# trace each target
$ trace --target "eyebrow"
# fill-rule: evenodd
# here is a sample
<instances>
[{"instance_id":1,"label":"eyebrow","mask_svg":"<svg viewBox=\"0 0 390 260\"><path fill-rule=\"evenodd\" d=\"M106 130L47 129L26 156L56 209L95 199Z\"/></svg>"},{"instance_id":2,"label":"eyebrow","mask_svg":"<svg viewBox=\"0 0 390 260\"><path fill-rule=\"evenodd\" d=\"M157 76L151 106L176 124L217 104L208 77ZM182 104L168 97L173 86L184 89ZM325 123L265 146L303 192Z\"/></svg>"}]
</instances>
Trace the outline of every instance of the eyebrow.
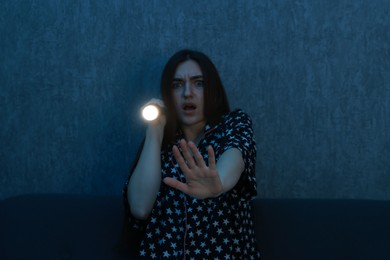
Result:
<instances>
[{"instance_id":1,"label":"eyebrow","mask_svg":"<svg viewBox=\"0 0 390 260\"><path fill-rule=\"evenodd\" d=\"M201 75L196 75L191 77L190 76L190 80L204 79L203 78L203 76ZM183 81L184 79L180 77L174 77L173 81Z\"/></svg>"}]
</instances>

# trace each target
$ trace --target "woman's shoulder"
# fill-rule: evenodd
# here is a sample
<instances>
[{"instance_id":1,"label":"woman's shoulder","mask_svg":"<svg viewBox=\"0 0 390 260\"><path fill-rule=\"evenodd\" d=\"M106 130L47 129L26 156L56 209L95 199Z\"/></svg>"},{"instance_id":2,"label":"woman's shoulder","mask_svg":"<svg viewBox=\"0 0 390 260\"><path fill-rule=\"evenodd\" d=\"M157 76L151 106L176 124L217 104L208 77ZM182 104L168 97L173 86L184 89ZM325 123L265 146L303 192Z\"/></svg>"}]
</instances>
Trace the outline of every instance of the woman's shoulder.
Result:
<instances>
[{"instance_id":1,"label":"woman's shoulder","mask_svg":"<svg viewBox=\"0 0 390 260\"><path fill-rule=\"evenodd\" d=\"M231 121L238 122L242 122L247 121L250 123L251 123L251 119L249 115L241 109L236 109L226 114L223 118L224 119L223 121L227 122Z\"/></svg>"},{"instance_id":2,"label":"woman's shoulder","mask_svg":"<svg viewBox=\"0 0 390 260\"><path fill-rule=\"evenodd\" d=\"M235 126L245 125L248 127L252 127L252 121L249 115L246 113L241 109L235 109L223 115L217 124L213 125L211 124L207 124L205 128L205 132L208 132L216 129L233 128L237 127Z\"/></svg>"}]
</instances>

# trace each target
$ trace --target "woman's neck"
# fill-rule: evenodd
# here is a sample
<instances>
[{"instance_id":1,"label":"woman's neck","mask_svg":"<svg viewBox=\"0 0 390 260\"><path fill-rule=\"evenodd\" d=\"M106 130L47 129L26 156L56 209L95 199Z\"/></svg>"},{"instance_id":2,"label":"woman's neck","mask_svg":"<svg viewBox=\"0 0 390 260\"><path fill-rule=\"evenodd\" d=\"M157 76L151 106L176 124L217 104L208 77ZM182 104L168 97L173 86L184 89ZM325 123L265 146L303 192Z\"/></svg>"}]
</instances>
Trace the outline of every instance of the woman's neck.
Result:
<instances>
[{"instance_id":1,"label":"woman's neck","mask_svg":"<svg viewBox=\"0 0 390 260\"><path fill-rule=\"evenodd\" d=\"M183 125L181 127L184 134L184 136L187 142L190 141L194 142L197 145L201 138L202 138L205 125L205 122L199 122L199 123L192 125L189 126Z\"/></svg>"}]
</instances>

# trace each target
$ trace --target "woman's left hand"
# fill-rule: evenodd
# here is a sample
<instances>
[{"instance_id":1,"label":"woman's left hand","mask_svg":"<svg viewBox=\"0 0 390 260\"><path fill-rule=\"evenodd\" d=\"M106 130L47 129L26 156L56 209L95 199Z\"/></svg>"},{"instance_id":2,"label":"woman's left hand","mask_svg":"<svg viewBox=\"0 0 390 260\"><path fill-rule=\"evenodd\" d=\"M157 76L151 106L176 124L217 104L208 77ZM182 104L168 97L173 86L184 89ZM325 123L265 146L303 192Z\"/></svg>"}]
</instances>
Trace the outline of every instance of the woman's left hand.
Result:
<instances>
[{"instance_id":1,"label":"woman's left hand","mask_svg":"<svg viewBox=\"0 0 390 260\"><path fill-rule=\"evenodd\" d=\"M207 166L202 156L194 143L190 141L188 143L182 138L180 145L182 149L183 155L180 152L177 146L173 146L173 154L181 169L186 179L186 183L184 183L169 177L164 178L164 183L185 193L193 197L200 199L219 196L223 191L223 186L216 167L214 150L210 145L208 148L208 157L209 165Z\"/></svg>"}]
</instances>

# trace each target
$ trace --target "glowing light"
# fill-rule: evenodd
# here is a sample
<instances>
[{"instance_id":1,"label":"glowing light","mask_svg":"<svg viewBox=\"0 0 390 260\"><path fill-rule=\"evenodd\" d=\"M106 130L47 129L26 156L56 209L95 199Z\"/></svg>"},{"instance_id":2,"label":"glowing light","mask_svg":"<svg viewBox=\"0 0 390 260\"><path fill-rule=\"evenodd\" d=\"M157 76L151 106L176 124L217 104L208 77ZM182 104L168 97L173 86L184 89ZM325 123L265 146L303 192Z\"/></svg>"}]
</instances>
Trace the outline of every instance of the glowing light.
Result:
<instances>
[{"instance_id":1,"label":"glowing light","mask_svg":"<svg viewBox=\"0 0 390 260\"><path fill-rule=\"evenodd\" d=\"M142 113L143 118L148 121L152 121L156 119L158 117L159 113L159 109L154 105L147 105L147 106L143 108Z\"/></svg>"}]
</instances>

